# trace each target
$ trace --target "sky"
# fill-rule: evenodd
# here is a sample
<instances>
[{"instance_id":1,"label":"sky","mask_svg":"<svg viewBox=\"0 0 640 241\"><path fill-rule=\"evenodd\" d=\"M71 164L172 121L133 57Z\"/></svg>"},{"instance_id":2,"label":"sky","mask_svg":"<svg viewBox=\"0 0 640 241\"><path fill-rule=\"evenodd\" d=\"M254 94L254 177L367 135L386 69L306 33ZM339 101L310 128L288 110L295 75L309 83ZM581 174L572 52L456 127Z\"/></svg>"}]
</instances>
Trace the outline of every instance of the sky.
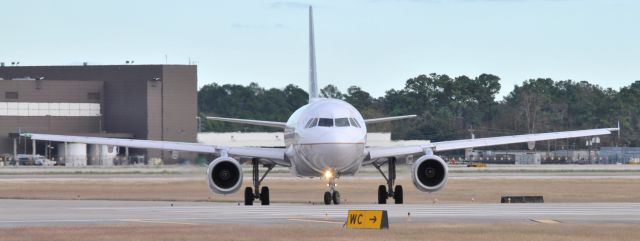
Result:
<instances>
[{"instance_id":1,"label":"sky","mask_svg":"<svg viewBox=\"0 0 640 241\"><path fill-rule=\"evenodd\" d=\"M326 0L305 1L241 0L218 1L194 0L121 0L99 1L73 0L22 0L2 2L3 23L0 38L0 61L7 63L18 61L23 65L79 65L86 61L90 64L124 64L126 60L134 60L136 64L183 64L194 63L198 65L198 87L215 82L221 84L231 83L244 85L254 82L268 88L282 88L291 83L307 89L308 84L308 6L313 4L319 86L334 84L344 92L349 86L358 85L376 97L381 96L389 89L402 89L407 79L429 73L447 74L453 77L463 75L474 77L483 73L499 75L502 87L498 99L509 93L515 85L527 79L543 77L558 80L586 80L604 87L618 89L640 79L640 1L618 0Z\"/></svg>"}]
</instances>

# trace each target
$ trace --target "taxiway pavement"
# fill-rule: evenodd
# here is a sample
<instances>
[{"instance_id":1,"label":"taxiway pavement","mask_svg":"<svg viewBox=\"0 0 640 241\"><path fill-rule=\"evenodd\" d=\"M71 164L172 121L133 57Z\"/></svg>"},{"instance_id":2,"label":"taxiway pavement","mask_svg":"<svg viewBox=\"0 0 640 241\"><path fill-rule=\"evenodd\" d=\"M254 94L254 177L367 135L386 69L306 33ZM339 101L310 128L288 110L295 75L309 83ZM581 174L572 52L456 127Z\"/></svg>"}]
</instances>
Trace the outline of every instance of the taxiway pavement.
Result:
<instances>
[{"instance_id":1,"label":"taxiway pavement","mask_svg":"<svg viewBox=\"0 0 640 241\"><path fill-rule=\"evenodd\" d=\"M534 204L410 204L398 205L392 204L380 205L370 204L348 205L319 205L274 203L269 206L245 206L234 203L192 202L115 201L84 200L0 200L0 227L8 227L111 224L146 223L187 225L220 223L229 224L260 224L317 223L321 225L341 225L346 221L347 211L351 209L375 210L380 209L388 211L391 226L406 223L515 223L539 222L548 223L623 223L640 224L640 203L556 203Z\"/></svg>"}]
</instances>

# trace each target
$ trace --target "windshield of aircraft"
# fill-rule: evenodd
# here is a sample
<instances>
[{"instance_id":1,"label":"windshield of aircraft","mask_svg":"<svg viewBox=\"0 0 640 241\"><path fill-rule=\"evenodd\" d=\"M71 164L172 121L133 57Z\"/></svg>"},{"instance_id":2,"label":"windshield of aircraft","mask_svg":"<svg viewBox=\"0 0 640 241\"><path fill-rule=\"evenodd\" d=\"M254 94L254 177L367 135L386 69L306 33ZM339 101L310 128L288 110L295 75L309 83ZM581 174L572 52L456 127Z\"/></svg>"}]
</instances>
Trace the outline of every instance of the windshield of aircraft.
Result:
<instances>
[{"instance_id":1,"label":"windshield of aircraft","mask_svg":"<svg viewBox=\"0 0 640 241\"><path fill-rule=\"evenodd\" d=\"M338 118L334 119L330 118L310 118L305 126L305 128L312 128L316 126L325 127L333 127L335 124L335 127L347 127L352 126L357 128L361 128L361 127L355 118Z\"/></svg>"},{"instance_id":2,"label":"windshield of aircraft","mask_svg":"<svg viewBox=\"0 0 640 241\"><path fill-rule=\"evenodd\" d=\"M346 127L350 126L348 118L336 118L335 121L335 125L338 127Z\"/></svg>"},{"instance_id":3,"label":"windshield of aircraft","mask_svg":"<svg viewBox=\"0 0 640 241\"><path fill-rule=\"evenodd\" d=\"M334 123L333 120L334 119L326 118L319 118L318 126L325 127L332 127Z\"/></svg>"},{"instance_id":4,"label":"windshield of aircraft","mask_svg":"<svg viewBox=\"0 0 640 241\"><path fill-rule=\"evenodd\" d=\"M309 120L306 125L305 128L310 128L316 126L317 126L318 122L318 118L313 118Z\"/></svg>"}]
</instances>

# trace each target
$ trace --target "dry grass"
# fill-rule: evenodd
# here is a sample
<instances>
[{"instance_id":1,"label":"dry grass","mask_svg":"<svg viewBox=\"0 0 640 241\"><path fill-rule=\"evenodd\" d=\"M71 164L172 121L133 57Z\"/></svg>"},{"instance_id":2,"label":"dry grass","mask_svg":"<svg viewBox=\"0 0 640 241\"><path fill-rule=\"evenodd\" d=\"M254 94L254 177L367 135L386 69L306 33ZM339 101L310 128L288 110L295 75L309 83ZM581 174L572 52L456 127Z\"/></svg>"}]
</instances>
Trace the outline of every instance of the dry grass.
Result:
<instances>
[{"instance_id":1,"label":"dry grass","mask_svg":"<svg viewBox=\"0 0 640 241\"><path fill-rule=\"evenodd\" d=\"M143 224L121 225L76 226L25 228L0 228L0 241L20 241L24 240L37 241L53 241L60 240L69 241L98 240L138 240L142 241L173 240L193 241L198 240L363 240L371 241L380 240L470 240L478 241L519 240L579 240L583 241L594 240L639 240L640 232L636 225L584 225L562 224L533 224L402 224L392 225L389 230L347 230L335 225L322 224L318 225L301 224L289 225L237 225L227 224L205 225L187 225Z\"/></svg>"},{"instance_id":2,"label":"dry grass","mask_svg":"<svg viewBox=\"0 0 640 241\"><path fill-rule=\"evenodd\" d=\"M525 179L521 180L507 179L452 179L443 190L430 194L417 191L407 177L398 181L404 186L406 203L420 203L431 202L435 199L442 203L469 203L473 198L475 202L490 203L498 202L501 195L544 195L546 202L639 202L640 194L637 190L640 185L640 179L608 179L604 178L588 179ZM229 195L217 195L211 194L204 180L170 180L165 181L141 179L137 181L102 180L97 178L80 181L13 181L9 182L0 180L0 198L47 199L93 199L116 200L160 200L201 201L242 201L242 191ZM326 185L319 179L266 179L264 184L271 188L271 198L273 202L320 202ZM342 179L338 187L346 203L373 203L376 199L378 185L383 183L383 179Z\"/></svg>"}]
</instances>

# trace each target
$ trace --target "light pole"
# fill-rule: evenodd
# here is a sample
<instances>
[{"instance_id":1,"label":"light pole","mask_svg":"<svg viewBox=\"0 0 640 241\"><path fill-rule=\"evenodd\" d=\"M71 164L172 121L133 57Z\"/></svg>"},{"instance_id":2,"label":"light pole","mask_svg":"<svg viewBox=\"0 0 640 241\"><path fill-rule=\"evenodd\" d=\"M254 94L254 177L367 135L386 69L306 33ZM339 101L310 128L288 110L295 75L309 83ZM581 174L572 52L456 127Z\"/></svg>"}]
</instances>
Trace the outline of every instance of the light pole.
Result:
<instances>
[{"instance_id":1,"label":"light pole","mask_svg":"<svg viewBox=\"0 0 640 241\"><path fill-rule=\"evenodd\" d=\"M595 144L595 149L596 153L594 153L595 155L596 160L595 161L596 163L600 164L599 161L599 155L597 151L598 151L598 146L600 142L600 138L598 137L593 137L592 140L592 144Z\"/></svg>"},{"instance_id":2,"label":"light pole","mask_svg":"<svg viewBox=\"0 0 640 241\"><path fill-rule=\"evenodd\" d=\"M587 148L588 146L588 160L589 164L592 164L591 157L591 148L592 144L593 144L591 140L587 140L586 143Z\"/></svg>"}]
</instances>

